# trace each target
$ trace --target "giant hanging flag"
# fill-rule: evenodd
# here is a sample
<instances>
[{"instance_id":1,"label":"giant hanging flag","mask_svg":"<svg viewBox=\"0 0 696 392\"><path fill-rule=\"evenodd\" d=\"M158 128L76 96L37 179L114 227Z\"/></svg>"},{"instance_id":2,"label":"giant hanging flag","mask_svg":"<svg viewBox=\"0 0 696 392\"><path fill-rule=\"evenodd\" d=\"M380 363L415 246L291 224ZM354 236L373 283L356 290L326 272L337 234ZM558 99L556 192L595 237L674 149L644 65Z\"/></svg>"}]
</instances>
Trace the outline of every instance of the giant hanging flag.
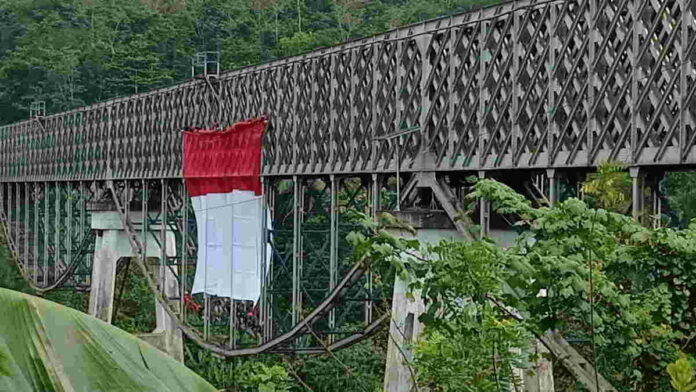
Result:
<instances>
[{"instance_id":1,"label":"giant hanging flag","mask_svg":"<svg viewBox=\"0 0 696 392\"><path fill-rule=\"evenodd\" d=\"M206 130L184 132L184 176L188 191L191 197L197 223L198 241L198 254L196 271L192 293L201 293L234 299L255 301L259 299L260 293L263 245L263 230L262 189L260 180L262 137L268 121L264 117L237 123L222 131ZM270 261L271 251L267 249L267 261Z\"/></svg>"}]
</instances>

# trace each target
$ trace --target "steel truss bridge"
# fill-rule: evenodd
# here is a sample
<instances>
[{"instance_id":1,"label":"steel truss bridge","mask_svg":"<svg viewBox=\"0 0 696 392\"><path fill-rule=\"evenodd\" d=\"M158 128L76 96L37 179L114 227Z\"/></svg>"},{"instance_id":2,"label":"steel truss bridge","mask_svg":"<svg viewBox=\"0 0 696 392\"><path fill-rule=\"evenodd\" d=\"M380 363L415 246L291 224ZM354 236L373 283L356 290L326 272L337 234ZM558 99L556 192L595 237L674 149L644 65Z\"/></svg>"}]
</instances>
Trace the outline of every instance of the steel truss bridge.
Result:
<instances>
[{"instance_id":1,"label":"steel truss bridge","mask_svg":"<svg viewBox=\"0 0 696 392\"><path fill-rule=\"evenodd\" d=\"M88 220L95 210L117 211L138 262L159 302L177 319L185 333L201 345L223 356L273 352L319 352L348 345L373 332L384 319L385 296L376 291L367 263L346 264L350 252L343 235L352 228L342 214L350 207L370 213L425 202L453 217L461 206L462 178L472 174L487 175L524 185L555 202L558 177L570 178L607 160L619 160L631 167L636 197L646 173L696 164L696 0L522 0L426 22L302 55L216 75L205 75L182 84L53 115L37 115L26 121L0 128L0 219L24 278L39 290L89 285L95 235ZM200 313L185 307L186 294L191 288L197 248L194 216L182 180L182 128L224 125L267 113L272 123L265 136L263 173L266 203L273 210L273 259L258 310L251 311L252 304L218 298L197 298L204 308ZM167 296L144 251L148 236L166 249L167 231L175 233L176 256L161 253L160 263L175 273L178 294ZM136 231L132 213L141 214L143 231ZM634 212L638 217L645 200L635 197ZM488 216L485 208L480 208L484 230Z\"/></svg>"}]
</instances>

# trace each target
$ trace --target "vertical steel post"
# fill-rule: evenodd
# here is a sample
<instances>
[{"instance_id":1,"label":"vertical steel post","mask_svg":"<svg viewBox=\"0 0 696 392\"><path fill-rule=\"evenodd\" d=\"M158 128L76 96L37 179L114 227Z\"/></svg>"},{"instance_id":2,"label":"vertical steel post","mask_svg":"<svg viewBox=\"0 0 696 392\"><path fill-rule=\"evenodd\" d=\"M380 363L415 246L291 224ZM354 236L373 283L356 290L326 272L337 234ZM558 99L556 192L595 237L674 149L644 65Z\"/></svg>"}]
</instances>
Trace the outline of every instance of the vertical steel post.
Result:
<instances>
[{"instance_id":1,"label":"vertical steel post","mask_svg":"<svg viewBox=\"0 0 696 392\"><path fill-rule=\"evenodd\" d=\"M267 252L268 237L267 228L267 214L266 210L268 202L267 198L268 186L268 181L264 176L262 179L262 195L260 212L261 216L260 234L261 238L260 244L261 248L260 250L261 280L260 284L261 290L259 305L258 321L261 328L261 333L259 339L259 345L265 342L265 332L267 321L267 277L266 273L267 269L267 260L266 262Z\"/></svg>"},{"instance_id":2,"label":"vertical steel post","mask_svg":"<svg viewBox=\"0 0 696 392\"><path fill-rule=\"evenodd\" d=\"M159 280L158 284L161 292L164 298L168 299L167 292L167 270L169 267L169 261L167 257L167 242L166 229L168 221L168 191L166 179L162 179L161 182L161 210L160 215L161 219L160 230L160 267L158 272Z\"/></svg>"},{"instance_id":3,"label":"vertical steel post","mask_svg":"<svg viewBox=\"0 0 696 392\"><path fill-rule=\"evenodd\" d=\"M199 252L203 251L204 267L203 265L204 275L203 293L204 297L203 317L204 329L204 340L208 341L210 333L210 297L207 291L207 276L208 272L207 263L207 225L208 211L204 210L208 208L207 204L204 200L202 208L204 208L198 216L203 220L202 224L203 230L202 237L202 243L199 243L198 250Z\"/></svg>"},{"instance_id":4,"label":"vertical steel post","mask_svg":"<svg viewBox=\"0 0 696 392\"><path fill-rule=\"evenodd\" d=\"M181 270L178 271L180 278L180 308L181 320L186 321L186 314L185 297L187 292L186 288L187 280L188 238L188 203L186 186L184 178L182 179L180 185L182 216L181 246L180 250L181 264Z\"/></svg>"},{"instance_id":5,"label":"vertical steel post","mask_svg":"<svg viewBox=\"0 0 696 392\"><path fill-rule=\"evenodd\" d=\"M44 215L43 219L44 237L44 255L43 284L48 286L49 265L49 260L50 256L49 251L49 239L50 217L49 209L50 203L50 188L48 182L44 182Z\"/></svg>"},{"instance_id":6,"label":"vertical steel post","mask_svg":"<svg viewBox=\"0 0 696 392\"><path fill-rule=\"evenodd\" d=\"M61 184L56 181L55 184L55 212L54 221L55 223L54 232L54 281L58 278L59 274L59 267L61 263L61 251L60 253L61 241L60 235L61 227L61 197L62 199Z\"/></svg>"},{"instance_id":7,"label":"vertical steel post","mask_svg":"<svg viewBox=\"0 0 696 392\"><path fill-rule=\"evenodd\" d=\"M79 184L80 204L80 215L79 228L80 233L79 240L82 244L86 239L86 232L87 232L85 211L86 209L86 199L85 195L84 182L80 180ZM82 260L80 261L84 261L90 256L86 255L81 255ZM38 228L36 232L38 236Z\"/></svg>"},{"instance_id":8,"label":"vertical steel post","mask_svg":"<svg viewBox=\"0 0 696 392\"><path fill-rule=\"evenodd\" d=\"M11 235L12 231L12 222L11 217L13 205L12 204L12 192L11 183L7 183L6 191L4 184L0 184L0 190L2 193L0 197L2 197L2 204L0 207L2 207L2 216L5 220L4 222L6 230L8 246L12 249L12 239Z\"/></svg>"},{"instance_id":9,"label":"vertical steel post","mask_svg":"<svg viewBox=\"0 0 696 392\"><path fill-rule=\"evenodd\" d=\"M1 207L3 208L3 214L6 210L7 212L5 216L7 220L5 224L7 228L7 240L8 245L12 237L12 217L11 219L12 213L12 183L8 181L7 186L7 193L2 194L3 200L2 198L3 203ZM0 184L0 190L4 190L5 184ZM7 208L5 211L5 200L7 203Z\"/></svg>"},{"instance_id":10,"label":"vertical steel post","mask_svg":"<svg viewBox=\"0 0 696 392\"><path fill-rule=\"evenodd\" d=\"M24 199L24 242L23 246L24 260L24 265L23 270L28 277L29 273L30 263L29 264L30 256L30 250L29 245L30 235L34 233L31 232L30 209L29 195L30 183L23 183Z\"/></svg>"},{"instance_id":11,"label":"vertical steel post","mask_svg":"<svg viewBox=\"0 0 696 392\"><path fill-rule=\"evenodd\" d=\"M643 194L642 190L643 186L643 181L642 174L639 167L631 167L629 170L632 181L632 215L634 219L640 222L642 221L643 199Z\"/></svg>"},{"instance_id":12,"label":"vertical steel post","mask_svg":"<svg viewBox=\"0 0 696 392\"><path fill-rule=\"evenodd\" d=\"M34 254L33 267L33 279L32 279L35 284L38 284L38 280L39 260L40 260L39 253L39 246L38 248L40 234L39 227L39 212L40 208L39 191L39 186L35 181L32 185L34 194L32 203L34 215L33 220L33 250ZM1 202L2 197L0 195L0 208L2 207ZM0 185L0 189L2 188Z\"/></svg>"},{"instance_id":13,"label":"vertical steel post","mask_svg":"<svg viewBox=\"0 0 696 392\"><path fill-rule=\"evenodd\" d=\"M14 228L13 217L12 219L14 208L15 208L14 203L14 183L8 183L8 188L7 196L8 200L7 205L7 232L8 236L7 240L10 247L12 247L15 229Z\"/></svg>"},{"instance_id":14,"label":"vertical steel post","mask_svg":"<svg viewBox=\"0 0 696 392\"><path fill-rule=\"evenodd\" d=\"M168 262L167 263L166 240L166 226L168 217L167 210L167 196L168 198L166 180L162 179L160 183L161 188L160 220L160 267L158 272L159 280L158 284L162 294L166 296L166 270Z\"/></svg>"},{"instance_id":15,"label":"vertical steel post","mask_svg":"<svg viewBox=\"0 0 696 392\"><path fill-rule=\"evenodd\" d=\"M293 243L292 266L292 324L295 325L298 320L298 294L299 288L298 269L299 257L298 259L299 245L299 240L298 238L300 234L299 219L299 190L298 177L293 175Z\"/></svg>"},{"instance_id":16,"label":"vertical steel post","mask_svg":"<svg viewBox=\"0 0 696 392\"><path fill-rule=\"evenodd\" d=\"M651 185L652 209L652 228L659 228L661 223L661 204L660 191L659 187L660 177L656 177Z\"/></svg>"},{"instance_id":17,"label":"vertical steel post","mask_svg":"<svg viewBox=\"0 0 696 392\"><path fill-rule=\"evenodd\" d=\"M17 251L15 238L17 237L18 233L17 211L18 207L17 205L18 203L16 193L17 195L17 189L18 183L11 183L10 188L9 194L10 198L8 226L11 227L8 242L15 252Z\"/></svg>"},{"instance_id":18,"label":"vertical steel post","mask_svg":"<svg viewBox=\"0 0 696 392\"><path fill-rule=\"evenodd\" d=\"M229 316L230 328L230 347L235 350L236 346L236 306L234 298L234 280L235 260L234 256L235 236L234 224L236 216L235 210L237 206L233 203L230 207L232 211L232 220L233 224L231 226L231 244L232 252L231 250L230 281L230 312Z\"/></svg>"},{"instance_id":19,"label":"vertical steel post","mask_svg":"<svg viewBox=\"0 0 696 392\"><path fill-rule=\"evenodd\" d=\"M400 212L401 194L400 168L401 156L401 151L400 147L401 143L401 135L396 137L396 205L395 210Z\"/></svg>"},{"instance_id":20,"label":"vertical steel post","mask_svg":"<svg viewBox=\"0 0 696 392\"><path fill-rule=\"evenodd\" d=\"M558 191L558 183L557 174L555 169L546 169L547 175L549 182L549 202L552 207L557 204L559 200Z\"/></svg>"},{"instance_id":21,"label":"vertical steel post","mask_svg":"<svg viewBox=\"0 0 696 392\"><path fill-rule=\"evenodd\" d=\"M330 272L330 284L329 291L333 291L337 284L338 252L338 217L337 210L338 206L337 199L337 188L340 184L340 180L336 180L335 175L331 174L330 177ZM332 332L335 328L336 318L336 313L335 309L331 309L329 317L329 328ZM330 341L333 342L334 335L330 334Z\"/></svg>"},{"instance_id":22,"label":"vertical steel post","mask_svg":"<svg viewBox=\"0 0 696 392\"><path fill-rule=\"evenodd\" d=\"M1 182L0 183L0 218L4 218L5 216L5 193L4 191L5 183ZM2 128L0 128L0 139L2 136ZM0 224L4 224L7 222L3 221L0 221ZM2 229L1 226L0 229Z\"/></svg>"},{"instance_id":23,"label":"vertical steel post","mask_svg":"<svg viewBox=\"0 0 696 392\"><path fill-rule=\"evenodd\" d=\"M13 233L12 238L8 239L11 243L14 253L11 257L17 257L17 261L20 261L18 257L19 248L17 239L20 235L19 218L19 182L14 182L12 190L12 198L13 204L12 208L13 216L12 223L13 221Z\"/></svg>"},{"instance_id":24,"label":"vertical steel post","mask_svg":"<svg viewBox=\"0 0 696 392\"><path fill-rule=\"evenodd\" d=\"M298 246L298 262L297 269L298 273L297 288L298 314L297 321L304 319L303 313L304 309L303 302L304 299L302 293L303 289L302 280L303 276L304 258L303 224L304 222L305 202L306 186L305 181L300 181L299 188L299 201L298 206L299 210L298 221L298 236L297 240Z\"/></svg>"},{"instance_id":25,"label":"vertical steel post","mask_svg":"<svg viewBox=\"0 0 696 392\"><path fill-rule=\"evenodd\" d=\"M269 270L268 275L269 277L268 284L271 289L271 295L269 299L267 319L266 334L267 341L273 336L273 326L272 322L273 318L273 310L274 298L273 294L274 282L275 282L273 278L274 274L274 270L273 253L270 262ZM271 212L271 219L273 219L275 213L276 197L276 183L269 187L269 208ZM271 240L271 233L269 233L268 236L269 243Z\"/></svg>"},{"instance_id":26,"label":"vertical steel post","mask_svg":"<svg viewBox=\"0 0 696 392\"><path fill-rule=\"evenodd\" d=\"M378 219L378 213L381 207L379 176L374 172L371 177L370 188L370 214L373 219ZM372 300L373 294L373 286L374 276L371 267L367 273L368 285L368 299L365 305L365 324L368 325L372 323L373 319L373 304Z\"/></svg>"},{"instance_id":27,"label":"vertical steel post","mask_svg":"<svg viewBox=\"0 0 696 392\"><path fill-rule=\"evenodd\" d=\"M141 234L142 252L143 250L142 258L145 263L147 260L147 235L149 231L149 224L148 207L149 197L148 180L142 180L141 201Z\"/></svg>"},{"instance_id":28,"label":"vertical steel post","mask_svg":"<svg viewBox=\"0 0 696 392\"><path fill-rule=\"evenodd\" d=\"M66 199L67 204L66 206L67 222L66 243L67 241L66 252L66 257L67 265L71 265L72 261L73 234L73 199L74 195L72 185L69 181L66 184L66 190L67 194Z\"/></svg>"},{"instance_id":29,"label":"vertical steel post","mask_svg":"<svg viewBox=\"0 0 696 392\"><path fill-rule=\"evenodd\" d=\"M124 183L123 196L122 194L123 199L122 204L123 202L123 208L127 217L130 217L130 181L125 180Z\"/></svg>"},{"instance_id":30,"label":"vertical steel post","mask_svg":"<svg viewBox=\"0 0 696 392\"><path fill-rule=\"evenodd\" d=\"M480 199L479 202L479 218L480 228L480 238L483 238L489 235L490 229L490 200ZM484 171L479 171L478 175L480 179L485 178L486 174Z\"/></svg>"},{"instance_id":31,"label":"vertical steel post","mask_svg":"<svg viewBox=\"0 0 696 392\"><path fill-rule=\"evenodd\" d=\"M22 263L21 265L22 257L22 233L21 220L22 216L21 209L21 183L17 182L15 185L15 235L13 239L15 255L14 256L19 267L22 268Z\"/></svg>"}]
</instances>

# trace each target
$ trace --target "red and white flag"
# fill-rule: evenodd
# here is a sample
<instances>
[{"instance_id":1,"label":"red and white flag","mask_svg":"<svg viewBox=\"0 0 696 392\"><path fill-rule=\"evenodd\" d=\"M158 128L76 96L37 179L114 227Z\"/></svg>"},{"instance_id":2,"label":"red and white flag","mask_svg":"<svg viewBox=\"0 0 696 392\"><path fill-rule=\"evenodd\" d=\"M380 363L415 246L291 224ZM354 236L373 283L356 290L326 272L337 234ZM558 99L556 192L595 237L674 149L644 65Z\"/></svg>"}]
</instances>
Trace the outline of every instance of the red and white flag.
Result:
<instances>
[{"instance_id":1,"label":"red and white flag","mask_svg":"<svg viewBox=\"0 0 696 392\"><path fill-rule=\"evenodd\" d=\"M270 261L270 246L263 243L263 232L264 212L262 206L262 190L260 177L262 140L267 121L264 117L237 123L221 131L207 130L184 132L184 178L195 212L198 236L198 252L196 272L192 292L243 300L257 301L260 295L263 246L267 247L266 266Z\"/></svg>"}]
</instances>

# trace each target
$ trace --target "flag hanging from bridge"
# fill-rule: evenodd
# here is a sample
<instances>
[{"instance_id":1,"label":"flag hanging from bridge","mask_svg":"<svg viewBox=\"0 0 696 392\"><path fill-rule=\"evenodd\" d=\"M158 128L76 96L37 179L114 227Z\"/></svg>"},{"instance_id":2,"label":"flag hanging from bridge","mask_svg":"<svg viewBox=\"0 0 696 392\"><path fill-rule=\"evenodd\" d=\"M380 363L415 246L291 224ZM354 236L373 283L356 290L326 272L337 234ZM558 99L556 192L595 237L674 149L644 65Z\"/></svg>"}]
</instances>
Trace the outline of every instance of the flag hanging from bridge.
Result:
<instances>
[{"instance_id":1,"label":"flag hanging from bridge","mask_svg":"<svg viewBox=\"0 0 696 392\"><path fill-rule=\"evenodd\" d=\"M197 223L198 247L197 265L192 293L202 293L222 297L230 297L234 299L257 301L260 295L263 246L269 246L264 244L262 227L264 220L270 222L270 218L264 219L264 212L262 207L261 166L262 137L268 120L261 118L237 123L222 131L209 130L189 131L184 132L184 178L194 209ZM267 249L267 261L272 253Z\"/></svg>"}]
</instances>

